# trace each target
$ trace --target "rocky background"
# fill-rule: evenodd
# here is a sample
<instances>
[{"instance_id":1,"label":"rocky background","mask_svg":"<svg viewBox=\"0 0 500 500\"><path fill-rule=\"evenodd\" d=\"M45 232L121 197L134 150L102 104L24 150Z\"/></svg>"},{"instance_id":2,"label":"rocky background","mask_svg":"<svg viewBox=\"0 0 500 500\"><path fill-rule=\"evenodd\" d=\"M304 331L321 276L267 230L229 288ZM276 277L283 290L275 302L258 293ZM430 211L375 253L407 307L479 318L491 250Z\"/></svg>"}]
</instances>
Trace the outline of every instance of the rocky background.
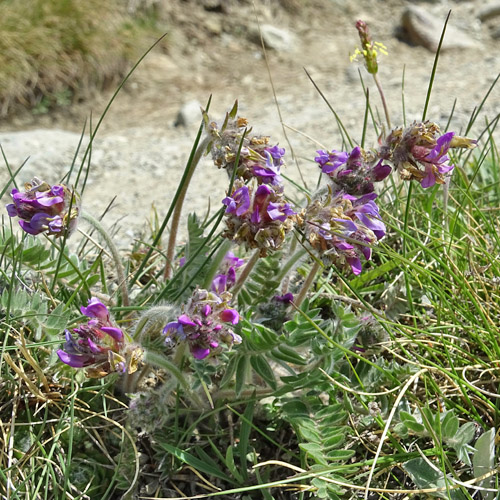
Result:
<instances>
[{"instance_id":1,"label":"rocky background","mask_svg":"<svg viewBox=\"0 0 500 500\"><path fill-rule=\"evenodd\" d=\"M312 161L318 148L341 149L337 121L303 70L307 70L356 141L361 137L365 103L359 75L368 87L371 103L383 115L375 85L360 62L350 63L349 58L359 41L354 22L361 18L369 24L373 39L387 45L388 55L379 58L379 75L389 103L393 125L403 124L402 75L407 122L421 117L436 49L447 14L452 11L440 59L427 117L445 127L455 104L450 130L464 130L472 112L480 103L500 71L500 0L486 3L475 0L454 1L340 0L262 0L253 2L242 0L129 0L129 9L154 8L167 33L166 43L148 55L121 92L104 121L92 149L91 170L83 199L86 209L99 216L115 196L116 200L104 221L109 225L119 221L118 240L123 249L144 231L153 206L160 217L164 217L183 171L200 122L200 109L212 94L211 117L219 120L238 98L240 115L248 118L255 132L272 136L271 141L287 148L288 166L285 173L295 180L314 188L319 171ZM21 184L36 175L54 184L61 179L71 162L85 122L91 115L94 128L112 92L105 92L59 111L41 115L26 110L0 123L0 144L13 171L27 160L17 179ZM195 210L201 215L220 206L226 184L226 176L207 159L199 166L188 193L185 214ZM500 90L494 87L470 136L475 137L500 111ZM1 186L9 179L6 166L0 170ZM265 55L260 40L261 32L267 49ZM372 134L365 144L373 144L376 139Z\"/></svg>"}]
</instances>

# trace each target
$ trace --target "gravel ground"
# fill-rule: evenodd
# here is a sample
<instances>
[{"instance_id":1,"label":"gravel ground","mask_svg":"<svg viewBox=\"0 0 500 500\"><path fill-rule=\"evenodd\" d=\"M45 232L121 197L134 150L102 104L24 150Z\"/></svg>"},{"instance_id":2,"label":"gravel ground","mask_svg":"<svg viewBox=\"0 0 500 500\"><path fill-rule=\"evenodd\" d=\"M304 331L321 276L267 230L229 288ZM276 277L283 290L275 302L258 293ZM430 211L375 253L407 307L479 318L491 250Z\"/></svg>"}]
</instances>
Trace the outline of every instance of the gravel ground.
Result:
<instances>
[{"instance_id":1,"label":"gravel ground","mask_svg":"<svg viewBox=\"0 0 500 500\"><path fill-rule=\"evenodd\" d=\"M492 35L500 17L482 23L478 16L483 5L480 1L460 1L420 2L363 0L357 3L338 0L309 0L302 11L299 2L258 2L260 23L273 24L293 37L293 46L266 52L283 124L274 99L263 51L255 41L255 17L250 4L233 5L225 13L207 11L202 2L173 1L167 14L177 22L168 53L154 52L149 55L112 106L93 145L91 167L83 202L90 212L99 215L116 195L116 202L105 220L109 225L120 219L117 240L123 249L143 231L153 205L160 217L165 214L180 179L199 125L198 116L189 118L187 126L175 127L176 116L183 103L196 100L204 104L212 94L211 117L219 120L238 98L241 115L247 117L255 132L269 135L288 151L287 176L314 187L319 173L311 161L317 148L338 149L342 147L333 115L304 72L305 67L342 120L354 140L360 140L366 99L359 83L359 69L369 88L371 103L381 111L379 96L374 85L361 64L349 63L349 55L358 43L354 22L360 17L370 24L374 39L386 43L389 55L381 58L379 75L387 97L394 126L402 123L402 77L405 70L404 97L407 121L420 118L435 54L425 48L409 44L400 29L403 9L415 3L443 23L447 13L452 8L451 25L473 42L470 48L445 50L441 55L427 117L445 127L456 99L455 110L450 129L463 130L470 116L500 71L499 43ZM91 114L99 117L110 95L99 95L89 101L50 115L22 114L0 124L0 142L12 169L16 168L29 157L17 179L21 184L35 175L55 184L71 164L85 118ZM194 210L203 215L210 205L213 212L225 194L226 176L205 159L198 168L187 195L185 214ZM470 135L476 137L488 116L491 120L500 110L500 91L495 88ZM0 173L2 185L8 177L6 167ZM375 144L374 134L368 137L367 144Z\"/></svg>"}]
</instances>

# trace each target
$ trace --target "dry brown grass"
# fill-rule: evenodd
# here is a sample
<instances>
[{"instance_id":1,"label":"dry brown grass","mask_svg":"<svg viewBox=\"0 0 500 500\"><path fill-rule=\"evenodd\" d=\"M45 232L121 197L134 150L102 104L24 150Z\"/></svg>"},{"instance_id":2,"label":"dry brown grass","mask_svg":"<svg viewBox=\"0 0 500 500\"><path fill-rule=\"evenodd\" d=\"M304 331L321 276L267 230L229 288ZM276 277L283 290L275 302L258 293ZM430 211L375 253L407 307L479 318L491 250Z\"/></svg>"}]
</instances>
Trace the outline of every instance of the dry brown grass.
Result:
<instances>
[{"instance_id":1,"label":"dry brown grass","mask_svg":"<svg viewBox=\"0 0 500 500\"><path fill-rule=\"evenodd\" d=\"M91 88L100 88L116 81L131 64L158 35L154 22L153 11L131 14L126 10L126 2L118 0L4 0L0 5L0 116L5 116L20 105L31 108L38 105L45 99L44 103L50 105L57 101L59 95L66 93L77 99L86 94Z\"/></svg>"}]
</instances>

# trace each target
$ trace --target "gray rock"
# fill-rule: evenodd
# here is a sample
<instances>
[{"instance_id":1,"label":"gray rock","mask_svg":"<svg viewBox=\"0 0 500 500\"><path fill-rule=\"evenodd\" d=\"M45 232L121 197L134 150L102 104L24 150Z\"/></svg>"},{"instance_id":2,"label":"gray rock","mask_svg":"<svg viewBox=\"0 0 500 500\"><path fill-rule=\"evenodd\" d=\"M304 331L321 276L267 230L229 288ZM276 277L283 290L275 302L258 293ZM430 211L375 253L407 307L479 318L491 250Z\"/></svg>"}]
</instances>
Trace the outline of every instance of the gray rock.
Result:
<instances>
[{"instance_id":1,"label":"gray rock","mask_svg":"<svg viewBox=\"0 0 500 500\"><path fill-rule=\"evenodd\" d=\"M500 27L497 28L491 32L491 37L494 39L500 39Z\"/></svg>"},{"instance_id":2,"label":"gray rock","mask_svg":"<svg viewBox=\"0 0 500 500\"><path fill-rule=\"evenodd\" d=\"M492 18L500 15L500 1L496 0L489 3L479 9L477 16L481 21L485 21Z\"/></svg>"},{"instance_id":3,"label":"gray rock","mask_svg":"<svg viewBox=\"0 0 500 500\"><path fill-rule=\"evenodd\" d=\"M202 117L201 110L202 107L199 101L195 100L191 100L183 104L177 115L176 120L174 124L176 127L181 126L185 127L189 127L194 124L199 125Z\"/></svg>"},{"instance_id":4,"label":"gray rock","mask_svg":"<svg viewBox=\"0 0 500 500\"><path fill-rule=\"evenodd\" d=\"M266 48L275 50L278 52L291 52L295 50L296 44L296 38L294 34L287 30L268 24L262 24L260 28ZM260 43L260 34L257 26L252 34L252 38L257 42Z\"/></svg>"},{"instance_id":5,"label":"gray rock","mask_svg":"<svg viewBox=\"0 0 500 500\"><path fill-rule=\"evenodd\" d=\"M445 19L436 18L424 8L411 5L406 8L402 16L402 25L412 43L422 46L433 52L437 51ZM452 26L448 23L441 50L476 48L476 42L464 32Z\"/></svg>"}]
</instances>

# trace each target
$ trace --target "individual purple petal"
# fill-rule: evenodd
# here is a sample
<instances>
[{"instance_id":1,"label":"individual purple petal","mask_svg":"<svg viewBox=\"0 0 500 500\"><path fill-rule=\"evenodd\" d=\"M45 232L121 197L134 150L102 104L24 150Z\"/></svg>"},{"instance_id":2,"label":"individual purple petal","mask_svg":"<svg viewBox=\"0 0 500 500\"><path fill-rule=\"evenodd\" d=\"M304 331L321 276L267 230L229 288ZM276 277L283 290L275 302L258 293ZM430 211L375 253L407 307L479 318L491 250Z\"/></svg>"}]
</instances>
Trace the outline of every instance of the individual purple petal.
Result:
<instances>
[{"instance_id":1,"label":"individual purple petal","mask_svg":"<svg viewBox=\"0 0 500 500\"><path fill-rule=\"evenodd\" d=\"M250 219L253 224L259 224L261 219L259 207L260 206L256 205L253 211Z\"/></svg>"},{"instance_id":2,"label":"individual purple petal","mask_svg":"<svg viewBox=\"0 0 500 500\"><path fill-rule=\"evenodd\" d=\"M425 170L426 174L424 178L421 181L421 186L424 188L428 188L434 186L436 182L436 179L435 174L433 170L433 166L430 164L426 166Z\"/></svg>"},{"instance_id":3,"label":"individual purple petal","mask_svg":"<svg viewBox=\"0 0 500 500\"><path fill-rule=\"evenodd\" d=\"M230 252L227 252L224 258L224 260L228 262L233 266L237 268L242 266L244 263L244 259L239 258L235 256L233 252L229 251Z\"/></svg>"},{"instance_id":4,"label":"individual purple petal","mask_svg":"<svg viewBox=\"0 0 500 500\"><path fill-rule=\"evenodd\" d=\"M234 267L230 267L228 270L227 275L227 284L228 288L236 283L236 273Z\"/></svg>"},{"instance_id":5,"label":"individual purple petal","mask_svg":"<svg viewBox=\"0 0 500 500\"><path fill-rule=\"evenodd\" d=\"M206 358L210 353L210 349L197 345L195 345L191 347L191 352L192 354L195 358L200 360Z\"/></svg>"},{"instance_id":6,"label":"individual purple petal","mask_svg":"<svg viewBox=\"0 0 500 500\"><path fill-rule=\"evenodd\" d=\"M55 196L63 197L64 195L64 186L60 185L53 185L51 189L51 193Z\"/></svg>"},{"instance_id":7,"label":"individual purple petal","mask_svg":"<svg viewBox=\"0 0 500 500\"><path fill-rule=\"evenodd\" d=\"M355 212L356 215L361 222L365 226L369 229L373 231L379 241L386 233L386 227L384 223L379 219L370 217L365 214L361 212Z\"/></svg>"},{"instance_id":8,"label":"individual purple petal","mask_svg":"<svg viewBox=\"0 0 500 500\"><path fill-rule=\"evenodd\" d=\"M202 314L206 317L210 314L212 309L211 308L209 304L205 304L202 309Z\"/></svg>"},{"instance_id":9,"label":"individual purple petal","mask_svg":"<svg viewBox=\"0 0 500 500\"><path fill-rule=\"evenodd\" d=\"M6 209L9 216L12 217L18 216L18 211L15 205L13 204L8 204L7 206L6 204Z\"/></svg>"},{"instance_id":10,"label":"individual purple petal","mask_svg":"<svg viewBox=\"0 0 500 500\"><path fill-rule=\"evenodd\" d=\"M285 148L281 148L277 145L274 145L276 146L266 148L265 151L266 151L271 155L274 160L276 160L278 165L282 162L281 161L285 154Z\"/></svg>"},{"instance_id":11,"label":"individual purple petal","mask_svg":"<svg viewBox=\"0 0 500 500\"><path fill-rule=\"evenodd\" d=\"M233 309L227 309L223 311L222 311L220 315L220 319L225 322L229 322L233 324L234 325L238 323L239 319L239 315L237 311Z\"/></svg>"},{"instance_id":12,"label":"individual purple petal","mask_svg":"<svg viewBox=\"0 0 500 500\"><path fill-rule=\"evenodd\" d=\"M49 219L48 224L48 228L50 233L58 233L62 231L63 229L63 219L59 216L55 216L51 218L53 219Z\"/></svg>"},{"instance_id":13,"label":"individual purple petal","mask_svg":"<svg viewBox=\"0 0 500 500\"><path fill-rule=\"evenodd\" d=\"M362 265L360 259L357 257L347 257L346 259L350 266L354 275L358 275L361 273L362 269Z\"/></svg>"},{"instance_id":14,"label":"individual purple petal","mask_svg":"<svg viewBox=\"0 0 500 500\"><path fill-rule=\"evenodd\" d=\"M109 312L106 306L95 297L92 297L88 302L87 307L81 306L80 310L82 314L91 318L97 318L103 321L109 321Z\"/></svg>"},{"instance_id":15,"label":"individual purple petal","mask_svg":"<svg viewBox=\"0 0 500 500\"><path fill-rule=\"evenodd\" d=\"M103 326L99 328L101 329L100 330L109 335L115 340L119 342L123 340L124 336L122 330L116 327L107 327Z\"/></svg>"},{"instance_id":16,"label":"individual purple petal","mask_svg":"<svg viewBox=\"0 0 500 500\"><path fill-rule=\"evenodd\" d=\"M289 292L281 296L278 295L274 296L274 299L279 302L282 302L286 304L290 304L292 302L294 298L292 293Z\"/></svg>"},{"instance_id":17,"label":"individual purple petal","mask_svg":"<svg viewBox=\"0 0 500 500\"><path fill-rule=\"evenodd\" d=\"M425 159L432 163L437 163L434 161L442 158L447 152L449 148L455 132L448 132L438 138L436 142L436 146L428 153ZM448 160L447 156L444 161Z\"/></svg>"},{"instance_id":18,"label":"individual purple petal","mask_svg":"<svg viewBox=\"0 0 500 500\"><path fill-rule=\"evenodd\" d=\"M392 169L390 165L383 164L383 160L381 160L372 168L371 172L374 181L379 182L386 178L391 172Z\"/></svg>"},{"instance_id":19,"label":"individual purple petal","mask_svg":"<svg viewBox=\"0 0 500 500\"><path fill-rule=\"evenodd\" d=\"M84 340L86 340L86 343L92 353L96 354L100 354L102 351L102 349L95 344L90 338L88 338Z\"/></svg>"},{"instance_id":20,"label":"individual purple petal","mask_svg":"<svg viewBox=\"0 0 500 500\"><path fill-rule=\"evenodd\" d=\"M226 290L227 284L227 279L228 279L227 275L222 274L218 274L212 281L211 286L211 290L219 294L220 294Z\"/></svg>"},{"instance_id":21,"label":"individual purple petal","mask_svg":"<svg viewBox=\"0 0 500 500\"><path fill-rule=\"evenodd\" d=\"M269 186L262 184L257 189L255 193L255 197L261 199L265 198L274 192L273 191Z\"/></svg>"},{"instance_id":22,"label":"individual purple petal","mask_svg":"<svg viewBox=\"0 0 500 500\"><path fill-rule=\"evenodd\" d=\"M348 219L332 218L332 220L338 223L344 227L345 231L350 232L355 232L358 228L354 221Z\"/></svg>"},{"instance_id":23,"label":"individual purple petal","mask_svg":"<svg viewBox=\"0 0 500 500\"><path fill-rule=\"evenodd\" d=\"M341 241L335 242L335 247L339 249L340 250L351 250L355 247L354 246L347 242L343 240L339 240Z\"/></svg>"},{"instance_id":24,"label":"individual purple petal","mask_svg":"<svg viewBox=\"0 0 500 500\"><path fill-rule=\"evenodd\" d=\"M91 361L90 356L85 356L70 354L67 353L61 349L57 350L57 354L60 360L64 363L74 368L81 368L87 366Z\"/></svg>"},{"instance_id":25,"label":"individual purple petal","mask_svg":"<svg viewBox=\"0 0 500 500\"><path fill-rule=\"evenodd\" d=\"M19 220L19 224L23 230L29 234L34 235L39 234L44 231L48 228L48 221L50 220L50 216L42 213L38 213L33 216L29 222L24 220L23 219Z\"/></svg>"},{"instance_id":26,"label":"individual purple petal","mask_svg":"<svg viewBox=\"0 0 500 500\"><path fill-rule=\"evenodd\" d=\"M179 315L178 321L181 325L186 326L196 326L196 322L195 324L187 315L183 314L180 317Z\"/></svg>"},{"instance_id":27,"label":"individual purple petal","mask_svg":"<svg viewBox=\"0 0 500 500\"><path fill-rule=\"evenodd\" d=\"M372 251L371 247L366 246L362 246L362 252L366 260L370 260L371 259Z\"/></svg>"},{"instance_id":28,"label":"individual purple petal","mask_svg":"<svg viewBox=\"0 0 500 500\"><path fill-rule=\"evenodd\" d=\"M287 216L288 215L284 214L279 205L274 203L269 203L268 205L267 212L268 216L273 220L279 220L283 222L286 220Z\"/></svg>"},{"instance_id":29,"label":"individual purple petal","mask_svg":"<svg viewBox=\"0 0 500 500\"><path fill-rule=\"evenodd\" d=\"M60 196L51 196L47 194L47 192L42 193L38 192L36 194L36 201L40 206L45 207L51 207L51 206L64 203L64 198Z\"/></svg>"}]
</instances>

